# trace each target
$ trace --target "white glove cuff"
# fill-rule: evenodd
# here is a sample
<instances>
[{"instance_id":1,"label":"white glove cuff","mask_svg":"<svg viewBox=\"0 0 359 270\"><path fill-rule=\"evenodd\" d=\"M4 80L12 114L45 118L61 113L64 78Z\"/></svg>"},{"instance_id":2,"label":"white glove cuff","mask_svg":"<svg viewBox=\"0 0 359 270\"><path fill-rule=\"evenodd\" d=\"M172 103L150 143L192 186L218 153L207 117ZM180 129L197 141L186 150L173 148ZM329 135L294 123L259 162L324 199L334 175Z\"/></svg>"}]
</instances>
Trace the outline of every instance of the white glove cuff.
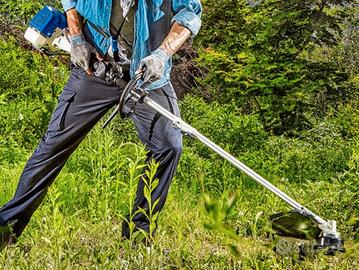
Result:
<instances>
[{"instance_id":1,"label":"white glove cuff","mask_svg":"<svg viewBox=\"0 0 359 270\"><path fill-rule=\"evenodd\" d=\"M167 54L164 49L160 48L157 49L151 53L151 54L156 56L160 58L163 62L165 62L170 58L167 55Z\"/></svg>"},{"instance_id":2,"label":"white glove cuff","mask_svg":"<svg viewBox=\"0 0 359 270\"><path fill-rule=\"evenodd\" d=\"M83 34L78 34L80 35L69 36L69 40L71 44L73 47L86 44L86 42L85 38Z\"/></svg>"}]
</instances>

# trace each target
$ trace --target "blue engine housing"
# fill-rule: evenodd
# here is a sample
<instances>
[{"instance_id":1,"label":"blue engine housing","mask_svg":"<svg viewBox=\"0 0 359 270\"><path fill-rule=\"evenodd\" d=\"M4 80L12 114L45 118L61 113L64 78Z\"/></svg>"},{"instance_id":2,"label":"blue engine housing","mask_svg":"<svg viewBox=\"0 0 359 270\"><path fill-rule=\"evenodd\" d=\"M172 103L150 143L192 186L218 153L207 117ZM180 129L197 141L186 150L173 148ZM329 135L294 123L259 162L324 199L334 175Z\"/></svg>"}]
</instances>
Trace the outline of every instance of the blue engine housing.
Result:
<instances>
[{"instance_id":1,"label":"blue engine housing","mask_svg":"<svg viewBox=\"0 0 359 270\"><path fill-rule=\"evenodd\" d=\"M67 23L65 15L59 11L51 7L47 6L46 5L43 9L38 12L30 22L29 25L33 28L40 32L43 36L50 38L54 32L56 28L64 29L67 25Z\"/></svg>"}]
</instances>

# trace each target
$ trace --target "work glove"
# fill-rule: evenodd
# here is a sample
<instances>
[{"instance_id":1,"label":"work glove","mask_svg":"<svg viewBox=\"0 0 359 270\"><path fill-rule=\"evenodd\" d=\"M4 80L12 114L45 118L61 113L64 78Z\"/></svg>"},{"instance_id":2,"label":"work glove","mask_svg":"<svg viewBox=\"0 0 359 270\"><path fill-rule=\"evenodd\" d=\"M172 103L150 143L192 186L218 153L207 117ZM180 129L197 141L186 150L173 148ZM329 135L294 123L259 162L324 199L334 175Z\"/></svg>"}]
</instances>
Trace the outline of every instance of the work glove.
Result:
<instances>
[{"instance_id":1,"label":"work glove","mask_svg":"<svg viewBox=\"0 0 359 270\"><path fill-rule=\"evenodd\" d=\"M159 48L151 53L152 54L148 56L141 60L139 68L136 73L143 72L143 74L142 78L144 82L153 82L160 79L162 76L164 71L164 67L168 59L168 57L164 50L163 50Z\"/></svg>"},{"instance_id":2,"label":"work glove","mask_svg":"<svg viewBox=\"0 0 359 270\"><path fill-rule=\"evenodd\" d=\"M92 72L90 69L90 61L91 53L95 52L94 48L87 42L82 34L78 34L80 35L69 36L69 38L71 45L71 49L70 53L71 57L71 60L75 65L80 67L84 69L88 74L92 74Z\"/></svg>"}]
</instances>

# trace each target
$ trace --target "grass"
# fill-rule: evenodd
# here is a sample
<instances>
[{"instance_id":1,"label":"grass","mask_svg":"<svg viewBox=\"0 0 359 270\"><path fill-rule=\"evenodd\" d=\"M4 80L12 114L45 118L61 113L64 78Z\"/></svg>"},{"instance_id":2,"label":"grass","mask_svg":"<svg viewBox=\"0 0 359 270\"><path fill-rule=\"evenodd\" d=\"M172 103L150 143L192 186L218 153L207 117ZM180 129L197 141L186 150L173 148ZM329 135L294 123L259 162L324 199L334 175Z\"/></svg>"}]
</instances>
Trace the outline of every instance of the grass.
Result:
<instances>
[{"instance_id":1,"label":"grass","mask_svg":"<svg viewBox=\"0 0 359 270\"><path fill-rule=\"evenodd\" d=\"M357 208L349 209L350 202L344 200L354 199L355 192L348 189L344 190L343 185L351 176L346 174L332 182L318 181L305 184L289 183L284 180L278 182L279 186L312 209L329 218L334 218L340 220L339 227L347 240L348 253L333 257L321 255L300 262L297 254L293 253L288 256L277 256L273 250L275 241L266 234L266 220L270 214L285 207L277 198L259 187L244 183L238 189L238 200L233 208L224 217L223 222L238 232L238 237L234 240L215 230L207 230L203 224L212 222L205 210L203 197L201 193L183 187L181 178L175 178L165 209L159 217L159 228L151 251L141 244L131 244L121 240L121 226L122 218L131 206L137 178L144 163L145 153L143 148L134 143L121 143L111 130L102 130L97 126L72 157L50 190L45 202L35 214L26 230L16 245L5 249L0 254L0 268L5 269L356 269L359 265L358 250L355 246L355 226L348 224L349 220L359 213ZM11 198L26 158L30 153L24 149L22 158L15 164L3 164L0 168L0 182L7 184L0 186L0 204L4 203ZM229 190L212 200L222 205L231 194ZM227 246L235 246L238 252L235 257ZM179 176L186 165L182 162L179 168ZM186 152L185 148L184 160L188 159Z\"/></svg>"},{"instance_id":2,"label":"grass","mask_svg":"<svg viewBox=\"0 0 359 270\"><path fill-rule=\"evenodd\" d=\"M17 244L0 252L0 269L214 269L359 269L359 263L359 128L358 100L353 100L328 113L328 117L317 123L316 127L293 138L266 134L256 115L241 115L232 104L220 105L215 102L208 104L198 98L188 95L181 105L182 115L184 119L301 203L324 218L337 220L340 231L346 241L347 253L332 257L320 255L301 261L296 252L291 251L286 255L279 256L272 250L278 240L268 235L268 217L275 212L289 209L285 204L227 163L197 141L186 138L184 152L164 210L158 217L159 226L153 247L150 251L144 245L121 240L121 221L132 206L137 181L144 165L145 150L140 146L132 125L116 119L106 131L96 127L70 159L51 188L43 204L35 214ZM49 115L67 76L67 68L59 62L55 67L47 60L37 54L21 50L14 42L2 41L0 45L1 57L0 73L5 75L1 76L0 117L0 205L6 203L12 196L25 163L47 123ZM217 217L206 212L205 202L214 204L219 210ZM239 195L236 202L229 210L225 207L235 192ZM21 73L27 80L13 80ZM288 246L295 246L297 242L289 241Z\"/></svg>"}]
</instances>

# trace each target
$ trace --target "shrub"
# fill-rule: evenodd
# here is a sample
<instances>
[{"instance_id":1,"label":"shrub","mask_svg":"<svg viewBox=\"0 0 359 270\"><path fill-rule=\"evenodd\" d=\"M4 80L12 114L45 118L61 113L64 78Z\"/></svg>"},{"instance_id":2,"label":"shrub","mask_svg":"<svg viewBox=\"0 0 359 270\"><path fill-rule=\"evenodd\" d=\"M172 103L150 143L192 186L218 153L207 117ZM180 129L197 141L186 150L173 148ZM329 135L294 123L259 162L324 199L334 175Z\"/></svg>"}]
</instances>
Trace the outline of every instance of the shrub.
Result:
<instances>
[{"instance_id":1,"label":"shrub","mask_svg":"<svg viewBox=\"0 0 359 270\"><path fill-rule=\"evenodd\" d=\"M65 82L68 72L66 67L55 59L50 59L35 52L24 51L11 38L6 41L0 38L0 103L8 106L1 106L0 137L3 138L2 143L7 142L6 138L10 138L18 144L22 146L31 147L40 137L48 123L50 115L56 103L56 98L60 92Z\"/></svg>"}]
</instances>

